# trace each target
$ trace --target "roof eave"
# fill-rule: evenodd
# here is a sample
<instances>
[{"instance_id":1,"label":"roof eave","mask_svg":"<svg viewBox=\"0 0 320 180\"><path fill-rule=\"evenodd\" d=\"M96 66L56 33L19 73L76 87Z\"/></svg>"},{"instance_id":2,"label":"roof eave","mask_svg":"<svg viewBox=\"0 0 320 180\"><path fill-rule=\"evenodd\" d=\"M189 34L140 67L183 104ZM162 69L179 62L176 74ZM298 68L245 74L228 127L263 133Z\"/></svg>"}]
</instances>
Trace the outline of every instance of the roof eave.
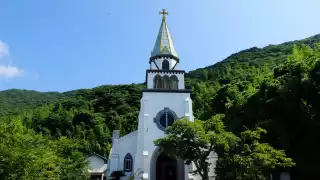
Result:
<instances>
[{"instance_id":1,"label":"roof eave","mask_svg":"<svg viewBox=\"0 0 320 180\"><path fill-rule=\"evenodd\" d=\"M178 62L179 62L179 58L171 54L156 54L158 55L154 55L150 57L149 64L154 60L160 58L167 58L165 57L170 58L171 58L177 61Z\"/></svg>"}]
</instances>

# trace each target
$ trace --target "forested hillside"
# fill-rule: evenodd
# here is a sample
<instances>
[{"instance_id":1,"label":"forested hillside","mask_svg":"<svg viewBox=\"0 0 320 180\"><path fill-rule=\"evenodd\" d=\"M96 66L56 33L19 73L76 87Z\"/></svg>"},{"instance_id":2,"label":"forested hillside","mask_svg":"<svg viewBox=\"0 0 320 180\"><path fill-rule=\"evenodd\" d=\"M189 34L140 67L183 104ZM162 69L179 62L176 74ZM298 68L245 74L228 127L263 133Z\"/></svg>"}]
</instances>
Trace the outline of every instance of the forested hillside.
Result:
<instances>
[{"instance_id":1,"label":"forested hillside","mask_svg":"<svg viewBox=\"0 0 320 180\"><path fill-rule=\"evenodd\" d=\"M320 137L317 132L318 125L316 121L318 116L314 114L320 101L316 93L320 91L314 87L312 83L318 83L317 68L309 59L316 61L316 51L320 50L313 46L320 41L320 34L306 39L276 45L272 45L262 48L252 48L233 54L224 60L213 65L186 73L186 86L193 89L192 95L194 111L196 118L203 120L210 118L213 114L221 113L226 115L226 127L236 133L240 132L247 128L262 126L271 134L263 139L276 147L286 149L297 163L295 171L297 179L302 178L301 174L307 173L311 174L320 170L315 163L320 159L317 153L317 145L313 151L312 144L317 143ZM23 90L9 90L0 92L0 120L6 122L19 116L25 126L47 136L51 139L58 139L63 136L80 141L83 147L82 151L89 152L96 152L107 156L110 150L111 134L114 129L120 129L123 135L135 130L137 126L137 117L139 109L141 94L140 90L146 86L143 84L104 86L89 89L83 89L70 92L60 93L51 92L45 93ZM309 60L308 62L301 62L286 64L293 53L294 44L299 46L305 44L315 48L315 50L295 48L294 55Z\"/></svg>"},{"instance_id":2,"label":"forested hillside","mask_svg":"<svg viewBox=\"0 0 320 180\"><path fill-rule=\"evenodd\" d=\"M70 97L74 96L74 95L73 91L64 93L54 92L39 92L32 90L31 90L9 89L11 90L0 91L0 116L3 116L17 114L21 113L21 111L34 108L40 105L45 105L52 104L57 102L61 99L65 97Z\"/></svg>"}]
</instances>

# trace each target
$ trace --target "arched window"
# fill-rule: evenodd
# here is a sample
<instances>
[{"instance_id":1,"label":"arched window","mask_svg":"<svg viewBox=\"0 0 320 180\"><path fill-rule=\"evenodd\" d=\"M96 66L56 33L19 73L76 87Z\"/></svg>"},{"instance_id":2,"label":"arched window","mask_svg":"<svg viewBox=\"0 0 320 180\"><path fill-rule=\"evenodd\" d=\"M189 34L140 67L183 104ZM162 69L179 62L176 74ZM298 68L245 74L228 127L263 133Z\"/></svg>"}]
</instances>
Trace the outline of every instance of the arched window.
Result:
<instances>
[{"instance_id":1,"label":"arched window","mask_svg":"<svg viewBox=\"0 0 320 180\"><path fill-rule=\"evenodd\" d=\"M154 121L158 127L159 129L163 130L163 131L167 129L167 127L171 126L177 118L177 115L173 111L168 108L165 108L161 111L160 111L154 119Z\"/></svg>"},{"instance_id":2,"label":"arched window","mask_svg":"<svg viewBox=\"0 0 320 180\"><path fill-rule=\"evenodd\" d=\"M133 159L131 154L129 153L128 152L124 158L124 171L128 172L132 172L133 166L132 168L133 163Z\"/></svg>"},{"instance_id":3,"label":"arched window","mask_svg":"<svg viewBox=\"0 0 320 180\"><path fill-rule=\"evenodd\" d=\"M164 77L163 75L163 84L162 88L166 89L170 89L170 80L169 76L165 75Z\"/></svg>"},{"instance_id":4,"label":"arched window","mask_svg":"<svg viewBox=\"0 0 320 180\"><path fill-rule=\"evenodd\" d=\"M172 75L170 78L170 89L178 89L178 83L179 81L176 75Z\"/></svg>"},{"instance_id":5,"label":"arched window","mask_svg":"<svg viewBox=\"0 0 320 180\"><path fill-rule=\"evenodd\" d=\"M155 76L154 79L154 89L158 89L162 88L163 82L162 83L162 78L159 74Z\"/></svg>"},{"instance_id":6,"label":"arched window","mask_svg":"<svg viewBox=\"0 0 320 180\"><path fill-rule=\"evenodd\" d=\"M167 60L163 60L162 65L162 69L165 70L169 70L169 61Z\"/></svg>"}]
</instances>

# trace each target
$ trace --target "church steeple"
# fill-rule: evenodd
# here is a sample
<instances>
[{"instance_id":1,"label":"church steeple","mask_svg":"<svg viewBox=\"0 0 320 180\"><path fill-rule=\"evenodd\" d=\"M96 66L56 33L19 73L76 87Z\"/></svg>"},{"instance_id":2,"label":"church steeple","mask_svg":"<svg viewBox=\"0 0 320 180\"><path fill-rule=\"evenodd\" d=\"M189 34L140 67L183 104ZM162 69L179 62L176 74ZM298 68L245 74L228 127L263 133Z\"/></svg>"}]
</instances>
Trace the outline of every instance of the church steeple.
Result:
<instances>
[{"instance_id":1,"label":"church steeple","mask_svg":"<svg viewBox=\"0 0 320 180\"><path fill-rule=\"evenodd\" d=\"M163 9L162 12L159 13L162 14L162 20L161 24L156 41L154 48L151 54L151 58L154 57L165 55L172 56L173 58L178 60L178 55L175 49L171 36L169 32L168 26L166 22L166 15L168 15L168 12L165 11L165 9Z\"/></svg>"},{"instance_id":2,"label":"church steeple","mask_svg":"<svg viewBox=\"0 0 320 180\"><path fill-rule=\"evenodd\" d=\"M172 39L168 29L168 26L166 22L166 15L169 15L164 9L159 13L162 14L162 22L160 28L154 48L151 55L150 62L149 60L150 67L147 71L147 75L146 79L147 83L147 89L153 91L153 90L170 91L170 92L174 91L178 91L185 90L184 81L184 75L185 71L179 69L179 60L178 55L174 47Z\"/></svg>"}]
</instances>

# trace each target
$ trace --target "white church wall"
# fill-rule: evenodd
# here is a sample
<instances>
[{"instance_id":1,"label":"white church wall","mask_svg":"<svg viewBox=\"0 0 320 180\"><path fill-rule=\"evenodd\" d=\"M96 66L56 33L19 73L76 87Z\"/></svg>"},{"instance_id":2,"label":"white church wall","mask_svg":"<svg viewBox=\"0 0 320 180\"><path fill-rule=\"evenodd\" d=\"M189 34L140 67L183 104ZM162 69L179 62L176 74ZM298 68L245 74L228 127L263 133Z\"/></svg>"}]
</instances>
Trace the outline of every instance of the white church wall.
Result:
<instances>
[{"instance_id":1,"label":"white church wall","mask_svg":"<svg viewBox=\"0 0 320 180\"><path fill-rule=\"evenodd\" d=\"M193 122L194 120L192 106L192 100L189 96L189 98L186 98L184 104L185 102L185 108L184 106L185 110L185 114L184 116L189 119L189 121Z\"/></svg>"},{"instance_id":2,"label":"white church wall","mask_svg":"<svg viewBox=\"0 0 320 180\"><path fill-rule=\"evenodd\" d=\"M157 75L159 75L163 77L164 75L168 75L170 77L172 75L178 76L177 77L179 81L178 84L178 89L185 89L184 74L182 73L174 73L176 74L165 72L158 72L156 73L150 72L146 75L148 76L147 81L147 88L149 89L153 89L154 87L154 77Z\"/></svg>"},{"instance_id":3,"label":"white church wall","mask_svg":"<svg viewBox=\"0 0 320 180\"><path fill-rule=\"evenodd\" d=\"M135 132L130 133L127 135L120 138L119 139L118 149L119 157L119 169L123 169L124 165L124 158L128 152L129 153L132 155L133 161L135 160L136 149L137 145L137 135L138 131L133 131ZM133 164L134 167L134 162Z\"/></svg>"},{"instance_id":4,"label":"white church wall","mask_svg":"<svg viewBox=\"0 0 320 180\"><path fill-rule=\"evenodd\" d=\"M208 157L208 162L210 163L209 170L209 177L211 177L211 179L214 179L215 175L216 176L215 172L216 162L218 159L218 157L216 153L215 152L211 152Z\"/></svg>"},{"instance_id":5,"label":"white church wall","mask_svg":"<svg viewBox=\"0 0 320 180\"><path fill-rule=\"evenodd\" d=\"M119 170L118 165L119 167L119 154L116 152L112 152L111 157L111 158L108 162L109 169L109 173L113 173L111 172L115 171Z\"/></svg>"},{"instance_id":6,"label":"white church wall","mask_svg":"<svg viewBox=\"0 0 320 180\"><path fill-rule=\"evenodd\" d=\"M119 141L120 131L115 131L113 132L112 141L112 149L111 149L112 151L110 157L110 159L108 161L109 169L109 173L113 173L111 172L119 170L118 168L119 164L119 154L118 150L119 146L119 142L117 141Z\"/></svg>"},{"instance_id":7,"label":"white church wall","mask_svg":"<svg viewBox=\"0 0 320 180\"><path fill-rule=\"evenodd\" d=\"M144 106L144 101L143 96L140 101L141 106L140 104L139 118L138 123L137 144L135 157L134 166L134 171L135 173L137 169L142 167L142 148L141 148L143 145L143 130L142 132L143 126L143 122Z\"/></svg>"},{"instance_id":8,"label":"white church wall","mask_svg":"<svg viewBox=\"0 0 320 180\"><path fill-rule=\"evenodd\" d=\"M160 137L164 136L164 132L157 127L154 121L154 119L158 113L166 107L175 112L178 117L179 118L184 117L187 112L190 116L190 114L194 114L192 112L191 106L186 106L185 104L186 100L191 100L190 98L190 94L188 93L163 93L155 92L157 93L149 92L143 92L143 97L147 100L144 105L144 111L147 112L148 116L147 121L143 122L146 126L145 136L146 138L151 137L151 138ZM151 143L153 146L153 141L149 140L151 141L145 143ZM190 101L186 101L190 103L192 102ZM150 134L149 136L146 134Z\"/></svg>"},{"instance_id":9,"label":"white church wall","mask_svg":"<svg viewBox=\"0 0 320 180\"><path fill-rule=\"evenodd\" d=\"M143 160L139 164L144 171L146 177L150 175L150 164L152 156L154 152L157 147L154 144L154 140L158 139L165 136L164 132L158 128L154 120L157 114L166 107L175 112L178 117L181 118L188 114L193 120L192 111L192 104L186 106L186 102L192 103L189 93L165 93L155 92L157 93L149 92L143 92L143 107L144 107L142 111L144 112L142 119L139 119L139 123L143 124L143 126L139 126L139 133L143 130L143 137L139 140L143 142L142 143L139 150L137 151L141 152L141 156L138 156Z\"/></svg>"}]
</instances>

